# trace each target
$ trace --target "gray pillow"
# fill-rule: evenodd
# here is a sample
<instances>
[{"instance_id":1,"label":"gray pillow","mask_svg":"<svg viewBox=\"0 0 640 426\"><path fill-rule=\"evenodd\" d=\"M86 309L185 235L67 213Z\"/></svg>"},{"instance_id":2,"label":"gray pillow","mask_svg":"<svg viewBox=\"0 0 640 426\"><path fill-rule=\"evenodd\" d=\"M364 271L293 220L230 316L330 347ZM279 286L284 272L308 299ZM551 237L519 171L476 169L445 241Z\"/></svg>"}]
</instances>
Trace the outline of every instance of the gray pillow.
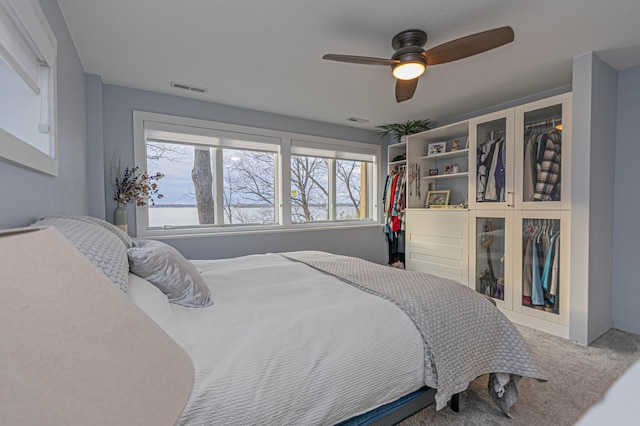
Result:
<instances>
[{"instance_id":1,"label":"gray pillow","mask_svg":"<svg viewBox=\"0 0 640 426\"><path fill-rule=\"evenodd\" d=\"M127 250L130 271L134 274L149 281L160 289L168 298L170 302L189 307L205 307L213 304L209 289L195 266L181 255L175 248L156 240L134 240L134 246Z\"/></svg>"},{"instance_id":2,"label":"gray pillow","mask_svg":"<svg viewBox=\"0 0 640 426\"><path fill-rule=\"evenodd\" d=\"M128 282L128 266L126 247L122 240L114 233L105 227L69 216L50 216L35 222L32 226L53 226L64 236L90 261L99 269L123 292L127 294Z\"/></svg>"},{"instance_id":3,"label":"gray pillow","mask_svg":"<svg viewBox=\"0 0 640 426\"><path fill-rule=\"evenodd\" d=\"M63 215L58 216L49 216L44 219L54 219L73 220L81 222L90 223L101 227L106 229L116 235L123 243L127 249L133 247L133 241L131 237L121 229L110 223L104 220L89 216L81 216Z\"/></svg>"}]
</instances>

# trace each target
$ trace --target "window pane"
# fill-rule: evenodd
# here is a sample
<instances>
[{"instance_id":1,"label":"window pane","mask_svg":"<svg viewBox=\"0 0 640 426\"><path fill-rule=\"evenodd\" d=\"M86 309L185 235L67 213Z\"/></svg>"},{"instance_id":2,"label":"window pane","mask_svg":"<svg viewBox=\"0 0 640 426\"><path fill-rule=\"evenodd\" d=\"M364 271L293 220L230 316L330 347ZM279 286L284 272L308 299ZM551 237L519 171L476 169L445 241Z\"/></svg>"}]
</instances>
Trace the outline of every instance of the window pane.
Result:
<instances>
[{"instance_id":1,"label":"window pane","mask_svg":"<svg viewBox=\"0 0 640 426\"><path fill-rule=\"evenodd\" d=\"M224 224L272 224L276 222L275 195L276 182L275 175L275 153L230 149L224 148L223 153L223 173L224 185L223 196Z\"/></svg>"},{"instance_id":2,"label":"window pane","mask_svg":"<svg viewBox=\"0 0 640 426\"><path fill-rule=\"evenodd\" d=\"M26 82L0 57L0 94L0 128L48 155L53 155L50 145L50 133L41 133L38 129L41 117L41 94L35 94Z\"/></svg>"},{"instance_id":3,"label":"window pane","mask_svg":"<svg viewBox=\"0 0 640 426\"><path fill-rule=\"evenodd\" d=\"M328 172L328 164L326 159L308 156L291 156L291 221L294 223L302 223L312 221L325 221L329 219Z\"/></svg>"},{"instance_id":4,"label":"window pane","mask_svg":"<svg viewBox=\"0 0 640 426\"><path fill-rule=\"evenodd\" d=\"M149 227L178 226L190 226L214 223L213 191L212 186L213 180L212 155L211 148L206 147L158 142L147 142L147 155L148 173L153 174L160 172L166 176L158 182L159 188L159 193L164 196L149 207ZM198 209L198 200L202 206ZM192 174L195 165L196 173Z\"/></svg>"},{"instance_id":5,"label":"window pane","mask_svg":"<svg viewBox=\"0 0 640 426\"><path fill-rule=\"evenodd\" d=\"M352 220L367 219L369 216L369 211L367 203L367 163L357 161L343 160L336 160L336 220Z\"/></svg>"}]
</instances>

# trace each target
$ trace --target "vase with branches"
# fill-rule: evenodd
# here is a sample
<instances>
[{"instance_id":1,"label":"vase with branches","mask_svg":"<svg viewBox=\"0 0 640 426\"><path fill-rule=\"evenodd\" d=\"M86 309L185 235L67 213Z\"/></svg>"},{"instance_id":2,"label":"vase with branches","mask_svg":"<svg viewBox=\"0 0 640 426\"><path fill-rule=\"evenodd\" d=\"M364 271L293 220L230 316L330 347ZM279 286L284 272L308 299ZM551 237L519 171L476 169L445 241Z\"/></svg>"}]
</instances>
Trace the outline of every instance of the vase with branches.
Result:
<instances>
[{"instance_id":1,"label":"vase with branches","mask_svg":"<svg viewBox=\"0 0 640 426\"><path fill-rule=\"evenodd\" d=\"M128 233L128 223L125 205L134 202L138 206L155 205L154 197L158 199L164 198L159 191L159 187L157 181L164 177L161 172L151 175L137 167L128 167L122 168L120 162L113 161L110 173L113 189L113 199L119 204L114 212L114 224Z\"/></svg>"}]
</instances>

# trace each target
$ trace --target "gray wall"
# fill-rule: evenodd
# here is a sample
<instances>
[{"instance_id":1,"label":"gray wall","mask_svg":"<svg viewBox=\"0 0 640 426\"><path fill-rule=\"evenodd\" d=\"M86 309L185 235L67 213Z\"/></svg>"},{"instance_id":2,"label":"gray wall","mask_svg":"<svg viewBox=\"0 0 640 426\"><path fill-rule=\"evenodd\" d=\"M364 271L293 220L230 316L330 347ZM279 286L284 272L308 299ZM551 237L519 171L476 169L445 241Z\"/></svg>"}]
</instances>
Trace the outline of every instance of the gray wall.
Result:
<instances>
[{"instance_id":1,"label":"gray wall","mask_svg":"<svg viewBox=\"0 0 640 426\"><path fill-rule=\"evenodd\" d=\"M638 220L640 209L640 192L638 188L640 179L640 168L638 164L640 157L640 146L638 134L640 123L640 66L618 72L617 136L616 141L614 232L614 282L613 311L614 327L640 333L640 258L639 254L640 228Z\"/></svg>"},{"instance_id":2,"label":"gray wall","mask_svg":"<svg viewBox=\"0 0 640 426\"><path fill-rule=\"evenodd\" d=\"M57 39L58 45L58 67L57 78L58 100L57 112L59 167L59 177L53 177L25 169L21 167L0 161L0 229L24 226L45 215L69 213L83 215L88 213L87 154L86 129L86 113L83 69L56 0L39 0L42 8Z\"/></svg>"},{"instance_id":3,"label":"gray wall","mask_svg":"<svg viewBox=\"0 0 640 426\"><path fill-rule=\"evenodd\" d=\"M572 186L571 248L570 339L589 344L612 327L613 249L614 172L616 142L617 72L592 52L573 58L573 129L571 182Z\"/></svg>"},{"instance_id":4,"label":"gray wall","mask_svg":"<svg viewBox=\"0 0 640 426\"><path fill-rule=\"evenodd\" d=\"M87 137L89 142L87 155L88 159L87 164L90 172L87 178L88 185L91 189L88 200L89 206L89 215L102 219L106 219L104 175L105 177L104 157L103 159L104 147L103 137L104 131L103 126L102 103L102 81L100 76L92 74L85 74L86 101L87 115Z\"/></svg>"},{"instance_id":5,"label":"gray wall","mask_svg":"<svg viewBox=\"0 0 640 426\"><path fill-rule=\"evenodd\" d=\"M111 220L116 205L110 196L109 167L114 154L124 165L133 164L133 111L138 110L285 131L378 144L383 142L375 132L346 126L341 126L206 102L165 94L103 84L101 93L102 99L103 136L91 130L97 128L99 108L91 108L89 119L92 123L89 134L91 145L104 143L102 162L106 171L104 181L106 219ZM315 249L356 256L381 263L386 263L387 251L382 225L359 229L315 230L275 233L255 233L248 235L220 235L177 239L169 237L166 242L173 245L189 258L226 258L245 254L277 251ZM135 235L135 210L133 205L128 205L129 233ZM92 200L91 211L101 209ZM99 94L91 82L91 93ZM88 158L91 163L95 163L96 158ZM101 155L98 150L91 155Z\"/></svg>"}]
</instances>

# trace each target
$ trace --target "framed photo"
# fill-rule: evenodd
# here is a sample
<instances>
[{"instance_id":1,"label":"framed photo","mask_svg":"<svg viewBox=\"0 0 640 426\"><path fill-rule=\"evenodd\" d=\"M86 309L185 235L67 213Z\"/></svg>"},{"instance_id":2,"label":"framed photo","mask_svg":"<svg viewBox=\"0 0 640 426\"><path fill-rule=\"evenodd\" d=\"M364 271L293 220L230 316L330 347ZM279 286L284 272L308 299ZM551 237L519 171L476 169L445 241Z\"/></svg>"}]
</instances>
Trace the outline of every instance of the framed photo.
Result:
<instances>
[{"instance_id":1,"label":"framed photo","mask_svg":"<svg viewBox=\"0 0 640 426\"><path fill-rule=\"evenodd\" d=\"M450 190L436 190L434 191L428 191L426 200L426 204L428 207L435 206L446 206L449 202Z\"/></svg>"},{"instance_id":2,"label":"framed photo","mask_svg":"<svg viewBox=\"0 0 640 426\"><path fill-rule=\"evenodd\" d=\"M438 142L434 143L430 143L428 146L428 151L427 155L429 156L432 155L441 154L446 152L446 142Z\"/></svg>"},{"instance_id":3,"label":"framed photo","mask_svg":"<svg viewBox=\"0 0 640 426\"><path fill-rule=\"evenodd\" d=\"M438 174L438 169L429 169L429 176L437 176Z\"/></svg>"},{"instance_id":4,"label":"framed photo","mask_svg":"<svg viewBox=\"0 0 640 426\"><path fill-rule=\"evenodd\" d=\"M449 163L444 165L444 174L450 174L454 173L454 171L455 163Z\"/></svg>"}]
</instances>

